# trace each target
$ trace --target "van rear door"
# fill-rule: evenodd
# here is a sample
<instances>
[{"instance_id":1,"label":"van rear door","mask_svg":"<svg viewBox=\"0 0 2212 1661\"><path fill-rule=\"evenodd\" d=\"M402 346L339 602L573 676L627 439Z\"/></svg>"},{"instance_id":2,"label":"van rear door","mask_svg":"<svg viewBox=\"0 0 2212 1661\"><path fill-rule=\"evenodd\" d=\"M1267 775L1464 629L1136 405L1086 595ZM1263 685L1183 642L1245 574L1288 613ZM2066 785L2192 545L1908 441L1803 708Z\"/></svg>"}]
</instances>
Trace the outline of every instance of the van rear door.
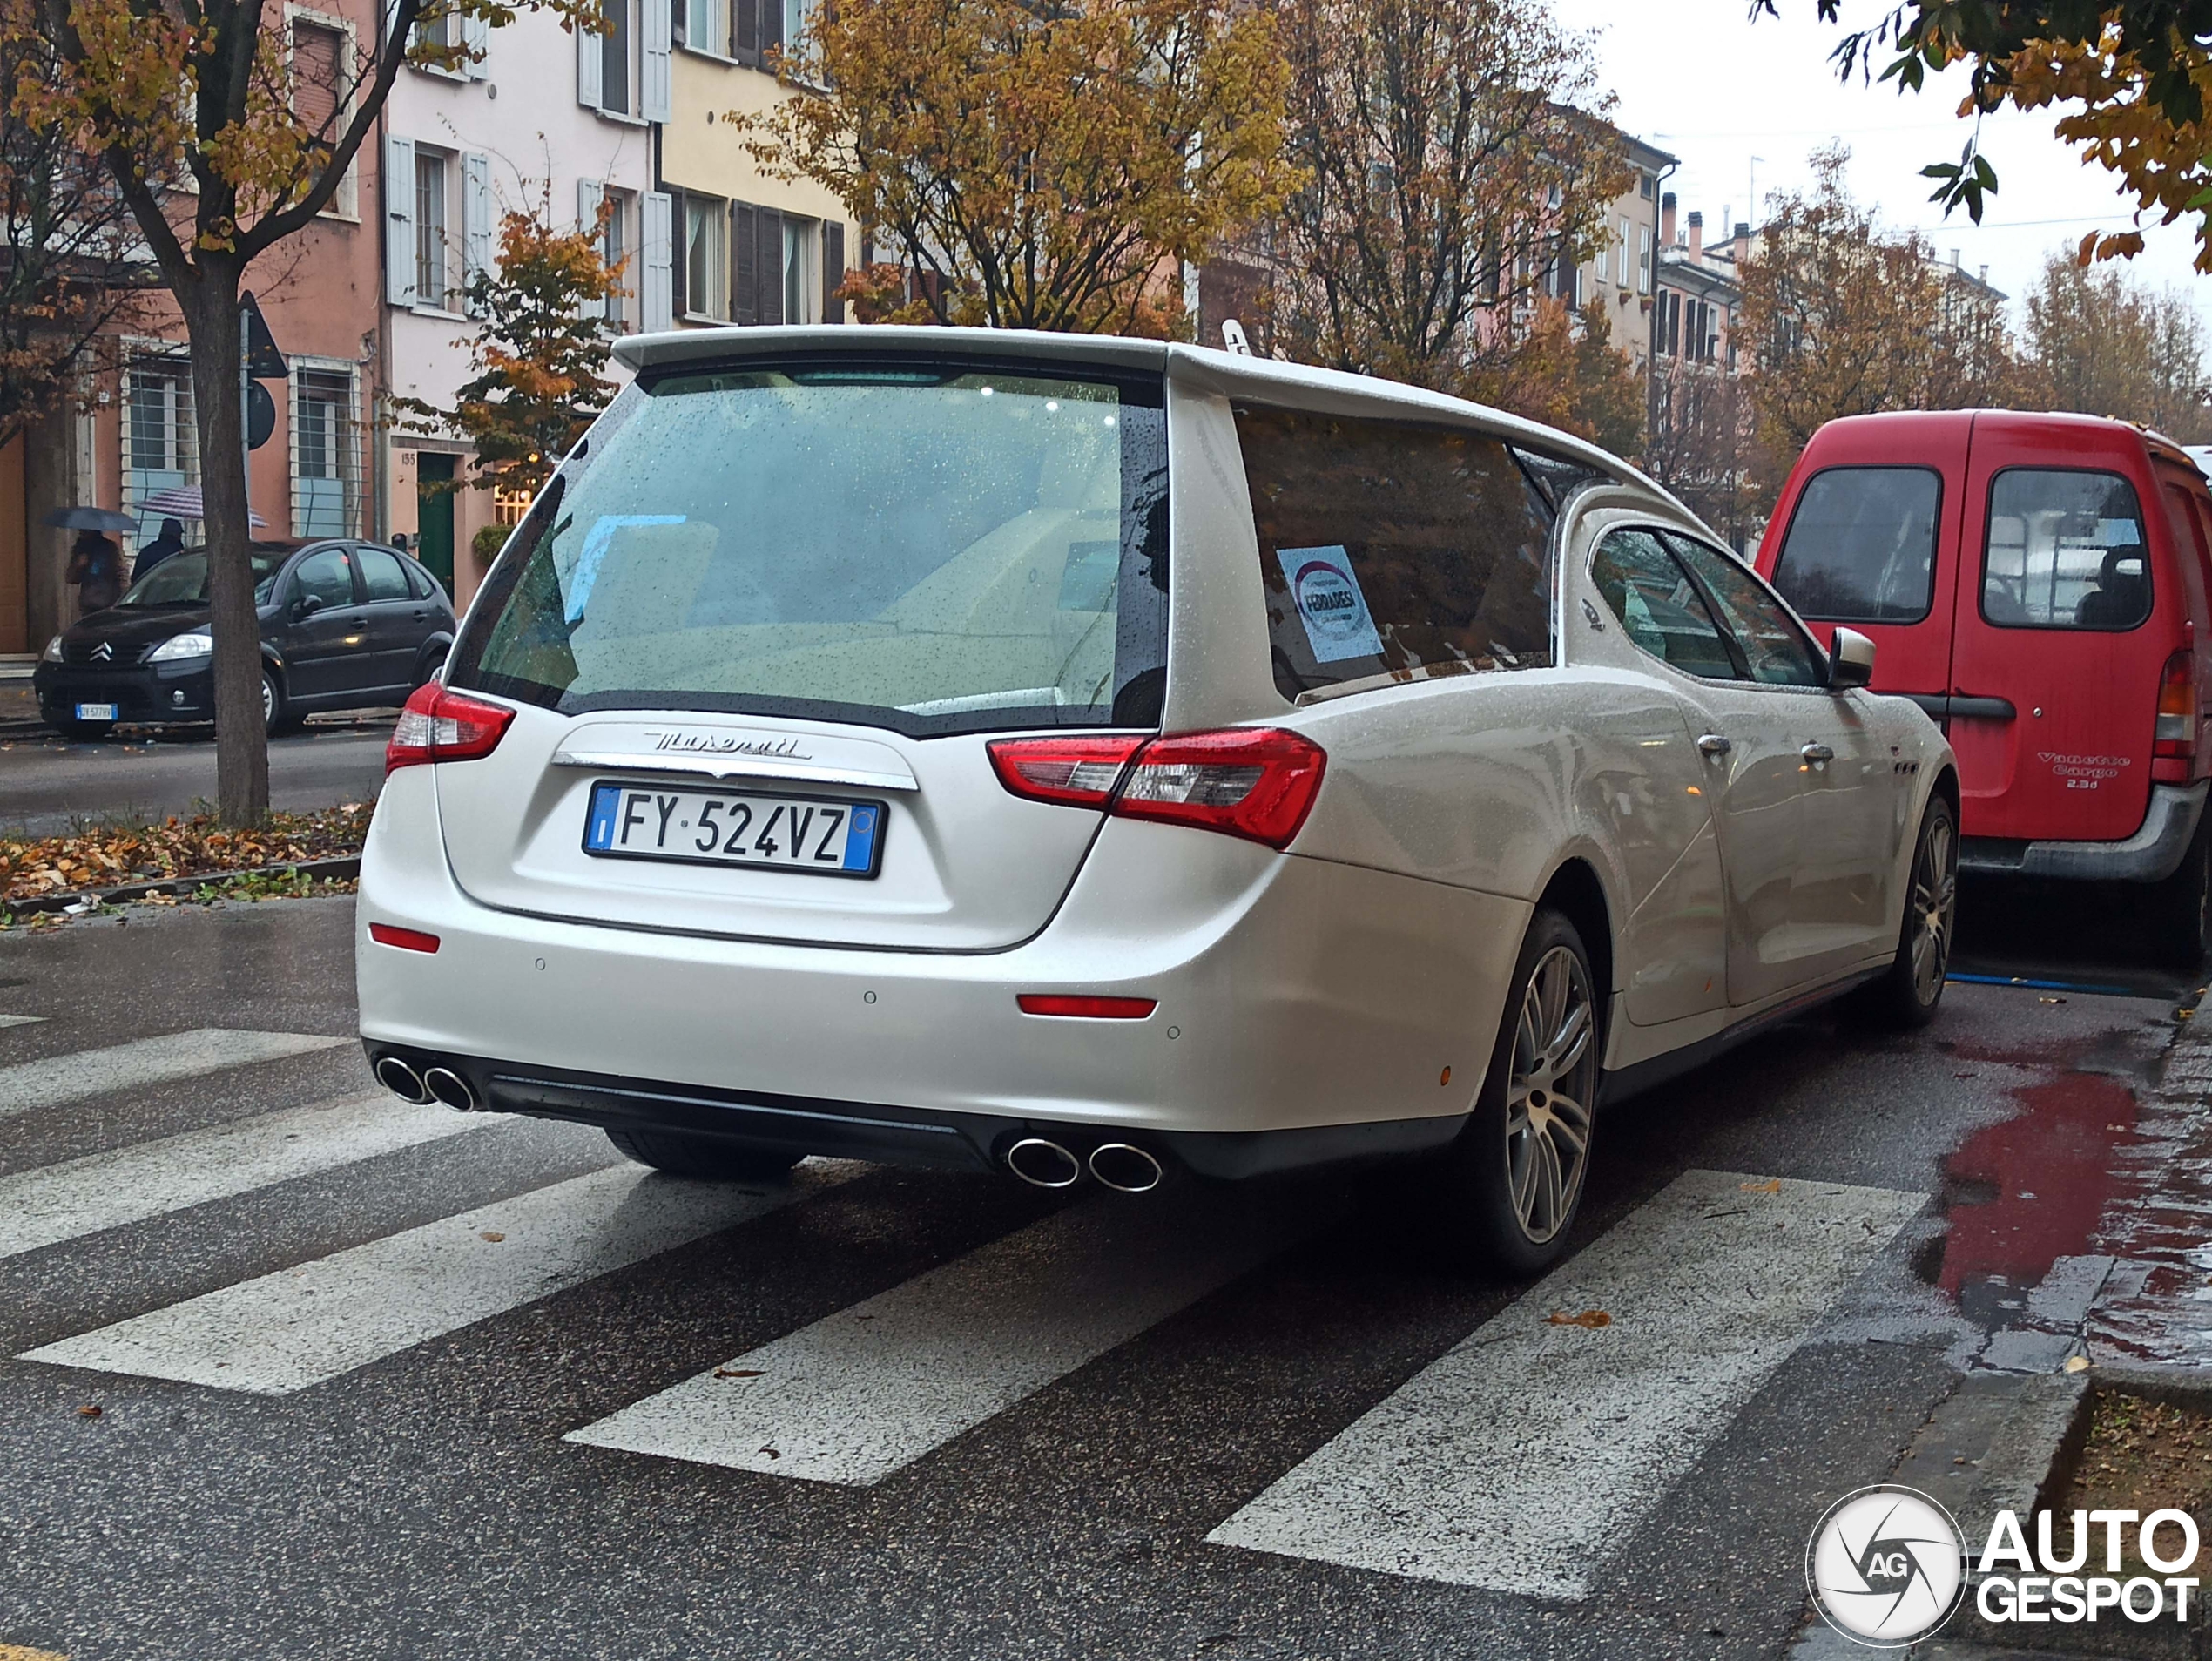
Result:
<instances>
[{"instance_id":1,"label":"van rear door","mask_svg":"<svg viewBox=\"0 0 2212 1661\"><path fill-rule=\"evenodd\" d=\"M1957 579L1949 733L1960 767L1965 834L2000 839L2115 841L2134 834L2147 813L2159 677L2182 613L2168 527L2141 439L2119 425L2076 420L1984 419L1973 428Z\"/></svg>"}]
</instances>

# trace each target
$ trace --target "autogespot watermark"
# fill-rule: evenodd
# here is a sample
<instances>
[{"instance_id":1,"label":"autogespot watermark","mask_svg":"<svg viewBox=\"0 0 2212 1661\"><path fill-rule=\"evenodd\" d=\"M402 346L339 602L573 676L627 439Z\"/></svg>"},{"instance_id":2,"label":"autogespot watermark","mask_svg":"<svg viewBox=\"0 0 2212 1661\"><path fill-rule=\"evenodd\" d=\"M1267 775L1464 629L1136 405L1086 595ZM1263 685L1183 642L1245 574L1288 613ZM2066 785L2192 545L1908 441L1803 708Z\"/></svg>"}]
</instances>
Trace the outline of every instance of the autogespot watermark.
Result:
<instances>
[{"instance_id":1,"label":"autogespot watermark","mask_svg":"<svg viewBox=\"0 0 2212 1661\"><path fill-rule=\"evenodd\" d=\"M2105 1615L2142 1624L2166 1617L2186 1622L2198 1579L2192 1575L2201 1543L2195 1521L2182 1509L2102 1510L2074 1511L2064 1556L2058 1553L2053 1513L2033 1513L2034 1553L2016 1512L1999 1511L1973 1569L1971 1594L1980 1617L1992 1624L2094 1623ZM1813 1533L1806 1555L1806 1582L1815 1606L1831 1626L1857 1643L1877 1648L1904 1648L1938 1631L1969 1596L1970 1555L1957 1524L1941 1505L1916 1489L1881 1484L1849 1494L1829 1509ZM2082 1573L2101 1543L2104 1574ZM2121 1576L2121 1563L2128 1558L2155 1573Z\"/></svg>"}]
</instances>

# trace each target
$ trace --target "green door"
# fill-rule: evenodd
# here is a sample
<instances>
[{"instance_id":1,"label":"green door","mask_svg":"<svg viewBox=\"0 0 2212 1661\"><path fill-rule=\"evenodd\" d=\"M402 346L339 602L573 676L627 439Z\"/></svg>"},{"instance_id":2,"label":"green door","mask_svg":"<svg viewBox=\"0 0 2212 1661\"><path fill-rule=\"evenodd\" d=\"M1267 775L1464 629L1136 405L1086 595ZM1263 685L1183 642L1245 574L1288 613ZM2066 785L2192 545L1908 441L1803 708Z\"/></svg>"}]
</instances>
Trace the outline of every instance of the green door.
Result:
<instances>
[{"instance_id":1,"label":"green door","mask_svg":"<svg viewBox=\"0 0 2212 1661\"><path fill-rule=\"evenodd\" d=\"M418 546L415 551L420 563L437 577L449 598L455 593L455 495L450 484L455 476L455 456L421 450L418 454Z\"/></svg>"}]
</instances>

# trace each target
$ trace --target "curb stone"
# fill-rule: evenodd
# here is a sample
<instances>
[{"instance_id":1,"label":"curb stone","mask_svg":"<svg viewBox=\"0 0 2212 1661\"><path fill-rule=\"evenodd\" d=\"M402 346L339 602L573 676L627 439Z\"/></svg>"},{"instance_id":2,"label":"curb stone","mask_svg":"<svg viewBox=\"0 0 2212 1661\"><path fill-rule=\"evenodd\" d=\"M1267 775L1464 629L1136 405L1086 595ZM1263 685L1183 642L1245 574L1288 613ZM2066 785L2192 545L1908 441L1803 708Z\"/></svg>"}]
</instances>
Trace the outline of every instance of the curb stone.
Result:
<instances>
[{"instance_id":1,"label":"curb stone","mask_svg":"<svg viewBox=\"0 0 2212 1661\"><path fill-rule=\"evenodd\" d=\"M139 881L103 889L69 892L1 901L0 906L10 919L67 911L74 907L122 903L155 894L191 895L204 886L215 886L243 877L302 874L313 879L339 880L358 877L361 860L357 854L209 873L194 876Z\"/></svg>"}]
</instances>

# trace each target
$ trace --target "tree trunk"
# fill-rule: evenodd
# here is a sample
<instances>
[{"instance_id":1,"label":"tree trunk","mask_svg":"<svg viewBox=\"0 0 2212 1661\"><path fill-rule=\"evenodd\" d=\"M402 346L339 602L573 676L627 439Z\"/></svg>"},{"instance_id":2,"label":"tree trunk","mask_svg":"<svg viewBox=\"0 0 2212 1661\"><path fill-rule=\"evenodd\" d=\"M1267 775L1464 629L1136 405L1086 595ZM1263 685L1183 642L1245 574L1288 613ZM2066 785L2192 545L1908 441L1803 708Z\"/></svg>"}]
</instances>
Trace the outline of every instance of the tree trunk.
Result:
<instances>
[{"instance_id":1,"label":"tree trunk","mask_svg":"<svg viewBox=\"0 0 2212 1661\"><path fill-rule=\"evenodd\" d=\"M269 809L268 756L262 699L260 634L249 553L251 533L246 482L240 369L242 334L237 270L202 255L200 280L179 295L189 336L210 577L219 817L226 827L245 827L259 823Z\"/></svg>"}]
</instances>

